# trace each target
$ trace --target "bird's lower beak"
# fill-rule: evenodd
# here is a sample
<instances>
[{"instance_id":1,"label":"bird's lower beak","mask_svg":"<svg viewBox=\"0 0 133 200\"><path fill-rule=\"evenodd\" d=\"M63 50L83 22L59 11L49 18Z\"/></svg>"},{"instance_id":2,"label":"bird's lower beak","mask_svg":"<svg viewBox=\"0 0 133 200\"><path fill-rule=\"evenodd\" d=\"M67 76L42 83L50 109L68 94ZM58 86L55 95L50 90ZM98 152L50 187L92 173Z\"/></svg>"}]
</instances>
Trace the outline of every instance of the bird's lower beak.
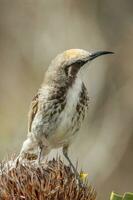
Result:
<instances>
[{"instance_id":1,"label":"bird's lower beak","mask_svg":"<svg viewBox=\"0 0 133 200\"><path fill-rule=\"evenodd\" d=\"M89 61L90 61L100 56L107 54L114 54L114 52L106 51L96 51L98 52L91 53L89 56Z\"/></svg>"}]
</instances>

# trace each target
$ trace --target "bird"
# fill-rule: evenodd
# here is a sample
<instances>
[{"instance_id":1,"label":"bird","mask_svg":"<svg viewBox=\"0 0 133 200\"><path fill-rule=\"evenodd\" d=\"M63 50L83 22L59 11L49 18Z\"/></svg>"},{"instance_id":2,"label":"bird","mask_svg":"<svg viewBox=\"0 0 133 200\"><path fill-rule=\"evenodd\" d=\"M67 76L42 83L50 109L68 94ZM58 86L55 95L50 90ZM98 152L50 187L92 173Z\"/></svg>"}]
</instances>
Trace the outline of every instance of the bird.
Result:
<instances>
[{"instance_id":1,"label":"bird","mask_svg":"<svg viewBox=\"0 0 133 200\"><path fill-rule=\"evenodd\" d=\"M75 139L85 117L89 106L89 96L86 87L79 74L80 69L87 63L89 63L96 58L103 55L108 54L114 54L110 51L103 51L89 52L85 50L81 49L70 49L59 54L53 59L46 72L44 78L43 82L40 88L37 93L34 97L31 103L28 118L28 134L26 139L23 144L19 156L20 161L25 158L30 160L31 159L38 159L39 164L42 158L46 156L52 149L56 149L62 147L63 154L69 163L73 170L77 178L79 178L79 175L68 154L69 147Z\"/></svg>"}]
</instances>

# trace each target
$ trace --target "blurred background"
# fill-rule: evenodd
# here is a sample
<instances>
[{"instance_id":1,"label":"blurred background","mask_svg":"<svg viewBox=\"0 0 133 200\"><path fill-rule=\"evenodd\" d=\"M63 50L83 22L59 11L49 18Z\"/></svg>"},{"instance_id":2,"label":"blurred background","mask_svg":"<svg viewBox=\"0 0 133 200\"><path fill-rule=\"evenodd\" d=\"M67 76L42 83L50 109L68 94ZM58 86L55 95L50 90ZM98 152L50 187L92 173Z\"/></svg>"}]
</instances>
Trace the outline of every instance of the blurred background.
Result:
<instances>
[{"instance_id":1,"label":"blurred background","mask_svg":"<svg viewBox=\"0 0 133 200\"><path fill-rule=\"evenodd\" d=\"M27 133L27 117L30 101L39 88L46 70L51 60L59 53L67 49L74 48L80 48L91 51L102 50L114 51L115 55L104 56L99 58L92 62L90 66L86 65L80 73L87 87L91 99L89 112L86 120L79 135L70 149L70 154L74 163L79 160L79 167L89 174L89 181L96 187L98 194L98 199L108 199L112 190L121 193L128 191L133 191L133 90L133 54L133 0L69 0L11 0L0 0L0 159L4 158L8 155L19 152L23 141L26 137Z\"/></svg>"}]
</instances>

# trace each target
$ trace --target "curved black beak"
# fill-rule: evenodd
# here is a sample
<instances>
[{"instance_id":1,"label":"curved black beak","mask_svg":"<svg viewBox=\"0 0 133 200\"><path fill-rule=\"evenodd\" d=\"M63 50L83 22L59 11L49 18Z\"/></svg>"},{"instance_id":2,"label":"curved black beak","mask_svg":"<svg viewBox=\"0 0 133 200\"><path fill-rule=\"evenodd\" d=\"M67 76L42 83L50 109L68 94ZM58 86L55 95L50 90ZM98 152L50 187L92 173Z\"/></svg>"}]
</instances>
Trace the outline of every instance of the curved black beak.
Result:
<instances>
[{"instance_id":1,"label":"curved black beak","mask_svg":"<svg viewBox=\"0 0 133 200\"><path fill-rule=\"evenodd\" d=\"M114 54L114 52L106 51L96 51L98 52L91 53L89 56L89 61L90 61L100 56L107 54Z\"/></svg>"}]
</instances>

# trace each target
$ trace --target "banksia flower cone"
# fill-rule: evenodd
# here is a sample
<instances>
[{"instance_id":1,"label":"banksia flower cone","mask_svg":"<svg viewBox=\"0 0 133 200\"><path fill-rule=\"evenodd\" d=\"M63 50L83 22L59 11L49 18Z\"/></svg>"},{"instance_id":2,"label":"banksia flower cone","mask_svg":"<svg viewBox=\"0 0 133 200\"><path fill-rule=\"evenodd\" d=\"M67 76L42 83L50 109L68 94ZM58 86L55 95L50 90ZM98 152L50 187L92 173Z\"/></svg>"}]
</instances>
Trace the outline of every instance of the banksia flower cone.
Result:
<instances>
[{"instance_id":1,"label":"banksia flower cone","mask_svg":"<svg viewBox=\"0 0 133 200\"><path fill-rule=\"evenodd\" d=\"M54 160L47 162L40 165L30 162L24 163L26 164L17 163L17 166L11 168L4 165L6 164L1 164L0 175L0 200L96 200L96 193L94 189L86 184L83 187L78 184L76 179L73 173L69 167L63 164L63 162L59 159Z\"/></svg>"}]
</instances>

